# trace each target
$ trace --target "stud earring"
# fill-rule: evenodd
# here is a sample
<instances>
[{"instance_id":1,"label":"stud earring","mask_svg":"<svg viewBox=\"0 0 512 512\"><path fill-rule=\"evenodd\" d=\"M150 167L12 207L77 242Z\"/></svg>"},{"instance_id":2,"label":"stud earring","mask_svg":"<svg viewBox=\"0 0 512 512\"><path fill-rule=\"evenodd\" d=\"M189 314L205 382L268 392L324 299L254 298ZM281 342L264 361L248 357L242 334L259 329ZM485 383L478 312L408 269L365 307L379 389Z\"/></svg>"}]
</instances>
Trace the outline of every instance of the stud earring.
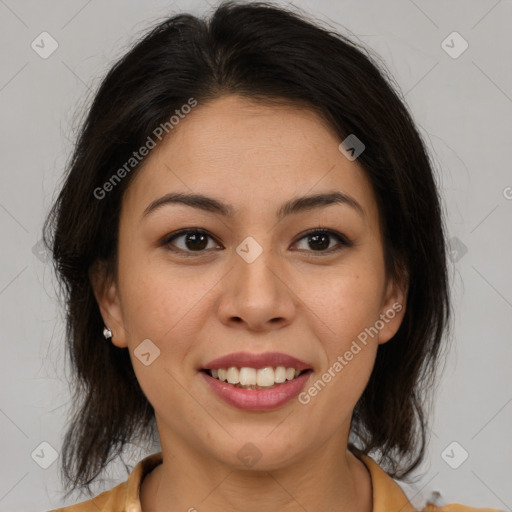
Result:
<instances>
[{"instance_id":1,"label":"stud earring","mask_svg":"<svg viewBox=\"0 0 512 512\"><path fill-rule=\"evenodd\" d=\"M106 340L111 339L113 335L112 336L112 331L107 327L105 326L103 330L103 334Z\"/></svg>"}]
</instances>

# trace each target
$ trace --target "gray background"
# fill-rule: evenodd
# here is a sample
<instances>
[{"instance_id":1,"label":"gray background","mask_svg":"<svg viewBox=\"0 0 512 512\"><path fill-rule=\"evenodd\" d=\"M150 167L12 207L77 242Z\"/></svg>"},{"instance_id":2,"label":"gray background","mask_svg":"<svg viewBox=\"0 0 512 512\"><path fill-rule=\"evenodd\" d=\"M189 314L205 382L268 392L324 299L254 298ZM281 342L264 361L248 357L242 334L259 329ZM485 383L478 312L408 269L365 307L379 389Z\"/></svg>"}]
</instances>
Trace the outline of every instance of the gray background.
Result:
<instances>
[{"instance_id":1,"label":"gray background","mask_svg":"<svg viewBox=\"0 0 512 512\"><path fill-rule=\"evenodd\" d=\"M440 503L454 502L512 510L512 382L510 369L512 358L512 222L512 63L512 4L511 0L461 1L376 1L295 0L294 4L367 44L380 55L399 85L427 143L439 174L452 250L450 266L455 316L452 345L435 403L428 460L416 474L416 483L402 487L418 507L437 490L441 495ZM82 110L106 70L148 27L165 16L185 10L200 15L212 10L206 2L63 0L58 1L0 0L0 74L1 142L0 235L1 239L0 300L1 330L0 415L1 443L0 511L38 512L62 505L57 461L45 468L51 461L51 448L60 451L69 403L63 347L63 313L56 298L51 269L38 245L43 220L62 177ZM30 45L45 30L59 43L56 51L44 60ZM95 486L96 494L127 479L119 463ZM125 462L131 467L143 456L159 447L133 447L126 451ZM462 41L449 35L456 30L470 46L457 58L448 55L461 49Z\"/></svg>"}]
</instances>

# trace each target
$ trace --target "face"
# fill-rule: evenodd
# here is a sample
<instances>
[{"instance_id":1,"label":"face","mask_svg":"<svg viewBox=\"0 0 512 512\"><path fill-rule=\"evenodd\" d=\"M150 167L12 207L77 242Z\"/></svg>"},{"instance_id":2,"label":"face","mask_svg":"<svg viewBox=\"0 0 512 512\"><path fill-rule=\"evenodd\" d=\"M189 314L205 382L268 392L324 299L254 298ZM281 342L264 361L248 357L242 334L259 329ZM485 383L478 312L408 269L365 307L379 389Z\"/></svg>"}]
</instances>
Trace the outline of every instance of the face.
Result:
<instances>
[{"instance_id":1,"label":"face","mask_svg":"<svg viewBox=\"0 0 512 512\"><path fill-rule=\"evenodd\" d=\"M240 467L247 452L259 453L258 468L274 469L311 458L327 442L346 447L352 411L371 374L378 346L391 338L398 329L405 310L405 288L385 277L383 245L375 196L364 171L356 160L350 162L338 148L341 140L315 113L290 106L261 106L236 96L227 96L195 108L148 157L124 194L120 218L117 281L93 281L105 324L112 328L114 345L128 348L139 383L155 411L161 443L194 454L201 461ZM244 390L209 376L204 370L233 367L251 368L239 373L251 379L258 368L272 367L274 379L283 379L279 366L303 368L299 377L263 390ZM214 200L200 207L180 202L154 202L171 193L202 195ZM302 201L283 209L298 198L337 193L338 200ZM268 383L269 370L262 370L259 382ZM234 382L238 373L231 369L231 378ZM213 362L227 355L228 361ZM244 352L245 359L232 356Z\"/></svg>"}]
</instances>

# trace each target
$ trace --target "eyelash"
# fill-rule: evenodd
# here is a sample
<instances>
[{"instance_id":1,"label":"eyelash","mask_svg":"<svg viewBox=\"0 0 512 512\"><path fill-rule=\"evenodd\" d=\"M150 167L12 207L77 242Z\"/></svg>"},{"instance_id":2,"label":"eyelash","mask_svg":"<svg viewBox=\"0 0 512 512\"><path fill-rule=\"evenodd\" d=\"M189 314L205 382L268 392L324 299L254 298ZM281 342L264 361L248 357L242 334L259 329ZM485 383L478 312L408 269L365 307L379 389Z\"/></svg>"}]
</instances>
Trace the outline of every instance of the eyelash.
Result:
<instances>
[{"instance_id":1,"label":"eyelash","mask_svg":"<svg viewBox=\"0 0 512 512\"><path fill-rule=\"evenodd\" d=\"M319 255L329 255L336 253L345 248L353 247L354 242L350 240L344 235L336 231L320 226L319 227L313 228L301 234L296 243L308 237L320 234L324 234L337 239L340 245L339 247L320 251L306 251L309 252L316 253ZM163 240L161 245L167 247L167 249L173 252L182 254L188 257L194 257L202 254L210 250L205 249L197 251L193 251L180 249L172 245L172 242L178 238L188 234L203 234L218 243L212 235L206 231L200 228L185 228L169 235Z\"/></svg>"}]
</instances>

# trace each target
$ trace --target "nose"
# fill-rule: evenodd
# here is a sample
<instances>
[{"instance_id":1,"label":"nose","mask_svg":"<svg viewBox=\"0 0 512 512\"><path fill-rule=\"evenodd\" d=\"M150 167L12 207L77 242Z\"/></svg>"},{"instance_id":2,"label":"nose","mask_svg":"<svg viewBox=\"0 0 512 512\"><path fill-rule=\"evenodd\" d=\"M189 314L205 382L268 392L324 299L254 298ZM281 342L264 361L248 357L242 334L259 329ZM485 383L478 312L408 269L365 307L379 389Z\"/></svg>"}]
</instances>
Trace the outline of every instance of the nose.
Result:
<instances>
[{"instance_id":1,"label":"nose","mask_svg":"<svg viewBox=\"0 0 512 512\"><path fill-rule=\"evenodd\" d=\"M223 323L232 327L237 327L254 331L265 331L279 329L291 323L296 313L297 296L293 292L293 286L282 266L270 249L264 249L260 255L252 262L247 261L236 252L233 257L233 268L222 281L222 289L218 312L220 318Z\"/></svg>"}]
</instances>

